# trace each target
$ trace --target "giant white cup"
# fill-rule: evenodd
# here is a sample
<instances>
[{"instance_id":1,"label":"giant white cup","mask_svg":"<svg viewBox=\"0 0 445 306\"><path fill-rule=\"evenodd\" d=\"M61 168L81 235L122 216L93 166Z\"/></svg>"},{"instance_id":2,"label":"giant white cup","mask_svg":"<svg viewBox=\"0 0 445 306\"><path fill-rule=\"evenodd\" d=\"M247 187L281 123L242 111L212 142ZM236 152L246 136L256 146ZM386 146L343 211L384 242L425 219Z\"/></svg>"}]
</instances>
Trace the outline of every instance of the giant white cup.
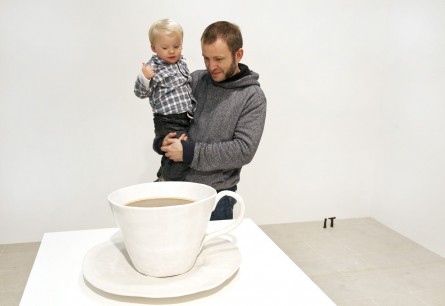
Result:
<instances>
[{"instance_id":1,"label":"giant white cup","mask_svg":"<svg viewBox=\"0 0 445 306\"><path fill-rule=\"evenodd\" d=\"M122 233L126 248L133 265L140 273L155 277L164 277L182 274L190 270L194 265L203 245L212 238L228 233L237 227L242 221L244 217L245 205L241 196L235 192L227 191L217 192L212 187L202 184L187 182L152 182L121 188L111 193L108 198L115 220ZM238 218L228 225L213 232L207 233L207 228L211 214L219 200L226 195L235 198L240 207ZM132 207L125 204L149 198L180 198L189 199L194 202L188 204L160 207Z\"/></svg>"}]
</instances>

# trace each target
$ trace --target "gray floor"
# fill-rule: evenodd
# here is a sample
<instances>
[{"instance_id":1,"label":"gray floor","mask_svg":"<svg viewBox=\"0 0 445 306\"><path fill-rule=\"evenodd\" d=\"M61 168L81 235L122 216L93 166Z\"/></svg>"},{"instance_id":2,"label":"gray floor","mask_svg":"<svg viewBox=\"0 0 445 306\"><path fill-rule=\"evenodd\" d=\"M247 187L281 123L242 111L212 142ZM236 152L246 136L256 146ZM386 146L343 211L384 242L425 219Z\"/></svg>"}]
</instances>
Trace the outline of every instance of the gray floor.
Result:
<instances>
[{"instance_id":1,"label":"gray floor","mask_svg":"<svg viewBox=\"0 0 445 306\"><path fill-rule=\"evenodd\" d=\"M429 251L370 218L335 220L333 227L323 228L323 222L311 222L265 225L259 226L337 305L404 305L445 305L445 259ZM27 243L23 244L0 245L0 306L15 306L19 304L31 268L39 247L39 243Z\"/></svg>"},{"instance_id":2,"label":"gray floor","mask_svg":"<svg viewBox=\"0 0 445 306\"><path fill-rule=\"evenodd\" d=\"M25 243L21 244L16 244L0 245L0 306L14 306L19 305L20 300L39 247L40 243Z\"/></svg>"},{"instance_id":3,"label":"gray floor","mask_svg":"<svg viewBox=\"0 0 445 306\"><path fill-rule=\"evenodd\" d=\"M370 218L358 219L335 220L333 228L329 227L323 229L323 222L311 222L260 226L263 230L337 305L401 305L405 306L414 305L445 305L445 259L433 253L374 220Z\"/></svg>"}]
</instances>

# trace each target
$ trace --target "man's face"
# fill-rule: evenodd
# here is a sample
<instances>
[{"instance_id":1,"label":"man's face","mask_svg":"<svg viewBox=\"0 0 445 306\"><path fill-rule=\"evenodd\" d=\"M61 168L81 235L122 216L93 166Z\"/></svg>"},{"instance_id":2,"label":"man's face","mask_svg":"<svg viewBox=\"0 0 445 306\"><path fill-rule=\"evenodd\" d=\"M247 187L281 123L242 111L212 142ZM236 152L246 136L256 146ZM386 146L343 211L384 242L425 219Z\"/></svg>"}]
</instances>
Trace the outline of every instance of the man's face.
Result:
<instances>
[{"instance_id":1,"label":"man's face","mask_svg":"<svg viewBox=\"0 0 445 306\"><path fill-rule=\"evenodd\" d=\"M241 59L243 54L243 50L242 48L237 51L234 58L230 51L226 42L218 38L214 43L210 44L202 44L202 53L205 63L205 65L213 80L217 82L221 82L239 72L238 64Z\"/></svg>"}]
</instances>

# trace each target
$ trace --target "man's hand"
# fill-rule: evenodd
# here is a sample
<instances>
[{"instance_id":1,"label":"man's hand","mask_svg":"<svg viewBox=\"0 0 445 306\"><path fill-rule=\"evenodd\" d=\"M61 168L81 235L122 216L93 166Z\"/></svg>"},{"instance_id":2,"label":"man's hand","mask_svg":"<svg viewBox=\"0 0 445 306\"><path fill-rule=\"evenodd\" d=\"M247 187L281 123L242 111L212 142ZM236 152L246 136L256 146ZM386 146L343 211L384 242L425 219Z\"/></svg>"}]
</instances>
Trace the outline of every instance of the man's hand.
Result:
<instances>
[{"instance_id":1,"label":"man's hand","mask_svg":"<svg viewBox=\"0 0 445 306\"><path fill-rule=\"evenodd\" d=\"M165 136L165 137L162 143L161 150L161 151L165 152L165 156L176 162L182 162L183 160L183 147L181 141L183 140L187 140L187 136L186 134L182 134L179 138L176 138L176 132L172 132Z\"/></svg>"},{"instance_id":2,"label":"man's hand","mask_svg":"<svg viewBox=\"0 0 445 306\"><path fill-rule=\"evenodd\" d=\"M142 63L142 72L145 77L150 80L151 79L156 75L156 74L151 66L144 63Z\"/></svg>"}]
</instances>

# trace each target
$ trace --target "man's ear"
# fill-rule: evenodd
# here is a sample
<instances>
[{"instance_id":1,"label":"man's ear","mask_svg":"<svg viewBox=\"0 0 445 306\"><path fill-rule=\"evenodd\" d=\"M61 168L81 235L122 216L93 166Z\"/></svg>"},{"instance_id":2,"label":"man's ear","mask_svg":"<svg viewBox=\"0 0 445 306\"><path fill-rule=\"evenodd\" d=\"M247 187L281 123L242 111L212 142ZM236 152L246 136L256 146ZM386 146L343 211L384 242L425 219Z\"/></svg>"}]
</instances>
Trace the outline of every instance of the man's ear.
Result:
<instances>
[{"instance_id":1,"label":"man's ear","mask_svg":"<svg viewBox=\"0 0 445 306\"><path fill-rule=\"evenodd\" d=\"M235 59L238 64L241 60L243 56L244 51L243 48L240 48L235 54Z\"/></svg>"}]
</instances>

